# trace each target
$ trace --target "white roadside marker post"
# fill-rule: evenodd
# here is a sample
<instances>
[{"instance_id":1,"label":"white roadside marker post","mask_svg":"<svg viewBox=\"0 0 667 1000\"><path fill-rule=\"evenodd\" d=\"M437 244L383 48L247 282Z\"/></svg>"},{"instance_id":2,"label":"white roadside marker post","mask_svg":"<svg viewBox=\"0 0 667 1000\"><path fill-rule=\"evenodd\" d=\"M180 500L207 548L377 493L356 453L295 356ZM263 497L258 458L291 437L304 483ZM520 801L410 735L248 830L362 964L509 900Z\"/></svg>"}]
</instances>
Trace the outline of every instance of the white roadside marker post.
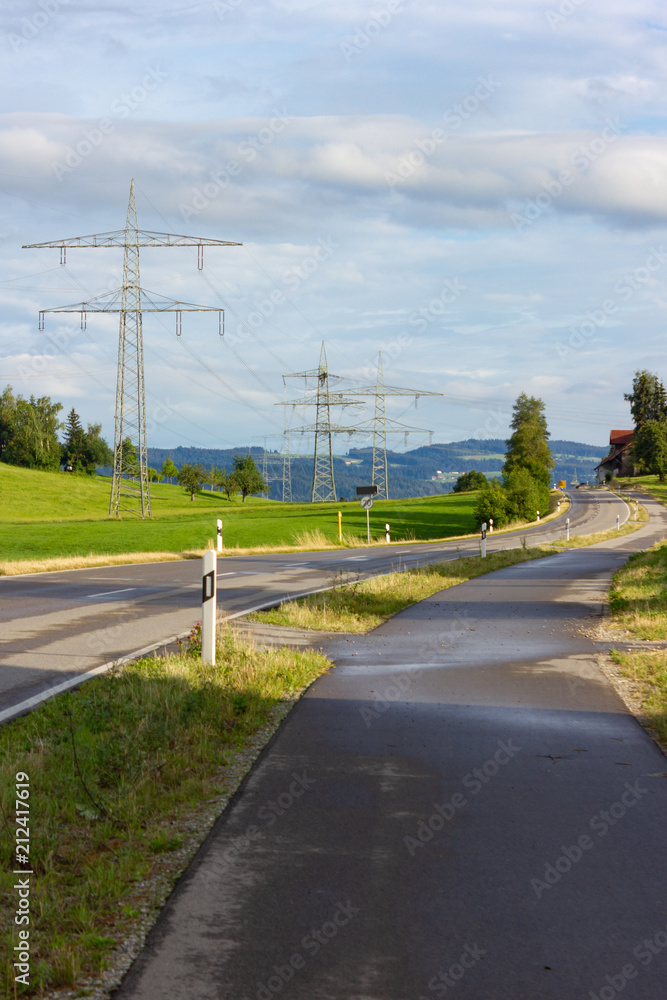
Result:
<instances>
[{"instance_id":1,"label":"white roadside marker post","mask_svg":"<svg viewBox=\"0 0 667 1000\"><path fill-rule=\"evenodd\" d=\"M540 511L538 510L536 511L537 517L537 522L540 522Z\"/></svg>"},{"instance_id":2,"label":"white roadside marker post","mask_svg":"<svg viewBox=\"0 0 667 1000\"><path fill-rule=\"evenodd\" d=\"M489 521L489 533L493 533L493 518L490 518Z\"/></svg>"},{"instance_id":3,"label":"white roadside marker post","mask_svg":"<svg viewBox=\"0 0 667 1000\"><path fill-rule=\"evenodd\" d=\"M483 522L481 529L481 557L486 559L486 545L487 523Z\"/></svg>"},{"instance_id":4,"label":"white roadside marker post","mask_svg":"<svg viewBox=\"0 0 667 1000\"><path fill-rule=\"evenodd\" d=\"M634 515L634 519L635 521L637 520L638 506L638 501L635 501Z\"/></svg>"},{"instance_id":5,"label":"white roadside marker post","mask_svg":"<svg viewBox=\"0 0 667 1000\"><path fill-rule=\"evenodd\" d=\"M221 554L223 546L222 529L222 520L217 518L217 552Z\"/></svg>"},{"instance_id":6,"label":"white roadside marker post","mask_svg":"<svg viewBox=\"0 0 667 1000\"><path fill-rule=\"evenodd\" d=\"M205 552L203 558L202 583L202 661L208 664L215 665L216 636L216 610L217 578L216 574L217 556L215 550L210 549Z\"/></svg>"},{"instance_id":7,"label":"white roadside marker post","mask_svg":"<svg viewBox=\"0 0 667 1000\"><path fill-rule=\"evenodd\" d=\"M390 527L389 523L385 523L385 532L386 530L385 539L386 543L390 544Z\"/></svg>"},{"instance_id":8,"label":"white roadside marker post","mask_svg":"<svg viewBox=\"0 0 667 1000\"><path fill-rule=\"evenodd\" d=\"M616 517L616 525L617 531L620 530L620 515L617 514Z\"/></svg>"},{"instance_id":9,"label":"white roadside marker post","mask_svg":"<svg viewBox=\"0 0 667 1000\"><path fill-rule=\"evenodd\" d=\"M566 518L566 541L570 540L570 517Z\"/></svg>"}]
</instances>

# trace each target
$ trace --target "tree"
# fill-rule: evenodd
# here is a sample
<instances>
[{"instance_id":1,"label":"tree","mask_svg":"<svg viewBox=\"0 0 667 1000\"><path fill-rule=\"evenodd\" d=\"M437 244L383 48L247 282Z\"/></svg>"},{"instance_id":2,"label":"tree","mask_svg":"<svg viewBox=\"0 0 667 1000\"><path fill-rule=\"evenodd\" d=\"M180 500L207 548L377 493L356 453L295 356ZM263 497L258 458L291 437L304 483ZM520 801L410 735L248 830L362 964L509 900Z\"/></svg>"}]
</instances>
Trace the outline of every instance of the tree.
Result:
<instances>
[{"instance_id":1,"label":"tree","mask_svg":"<svg viewBox=\"0 0 667 1000\"><path fill-rule=\"evenodd\" d=\"M106 440L101 437L101 424L88 424L85 434L85 446L84 459L87 473L93 476L98 466L108 466L113 464L113 452Z\"/></svg>"},{"instance_id":2,"label":"tree","mask_svg":"<svg viewBox=\"0 0 667 1000\"><path fill-rule=\"evenodd\" d=\"M487 478L484 474L473 469L459 476L453 487L452 492L462 492L482 489L488 482Z\"/></svg>"},{"instance_id":3,"label":"tree","mask_svg":"<svg viewBox=\"0 0 667 1000\"><path fill-rule=\"evenodd\" d=\"M192 503L196 493L200 491L202 487L207 480L207 472L203 465L197 463L193 465L184 464L178 473L178 482L190 495Z\"/></svg>"},{"instance_id":4,"label":"tree","mask_svg":"<svg viewBox=\"0 0 667 1000\"><path fill-rule=\"evenodd\" d=\"M637 431L645 423L649 421L659 421L667 418L667 397L663 383L658 379L657 375L646 370L637 370L634 374L632 392L624 395L624 399L630 402L633 419Z\"/></svg>"},{"instance_id":5,"label":"tree","mask_svg":"<svg viewBox=\"0 0 667 1000\"><path fill-rule=\"evenodd\" d=\"M231 501L231 495L239 489L234 474L227 473L225 469L222 469L218 474L218 484L222 492L226 494L228 501Z\"/></svg>"},{"instance_id":6,"label":"tree","mask_svg":"<svg viewBox=\"0 0 667 1000\"><path fill-rule=\"evenodd\" d=\"M3 423L6 443L2 455L3 460L16 465L34 468L58 470L61 459L61 447L57 437L59 427L58 414L62 407L61 403L53 403L50 397L30 397L29 401L18 395L14 400L9 386L2 398L3 412L9 415L9 423Z\"/></svg>"},{"instance_id":7,"label":"tree","mask_svg":"<svg viewBox=\"0 0 667 1000\"><path fill-rule=\"evenodd\" d=\"M85 433L76 410L71 408L64 426L65 438L61 447L61 460L64 465L71 466L73 471L77 472L84 471L87 467L85 452L86 446Z\"/></svg>"},{"instance_id":8,"label":"tree","mask_svg":"<svg viewBox=\"0 0 667 1000\"><path fill-rule=\"evenodd\" d=\"M267 486L263 478L257 469L254 459L251 455L241 456L235 454L233 460L234 466L234 470L232 474L236 487L242 496L242 502L245 502L246 496L256 494L266 490Z\"/></svg>"},{"instance_id":9,"label":"tree","mask_svg":"<svg viewBox=\"0 0 667 1000\"><path fill-rule=\"evenodd\" d=\"M170 484L173 483L173 479L178 476L178 470L176 466L169 456L166 456L162 465L161 472L164 477L169 479Z\"/></svg>"},{"instance_id":10,"label":"tree","mask_svg":"<svg viewBox=\"0 0 667 1000\"><path fill-rule=\"evenodd\" d=\"M516 469L525 469L534 480L548 488L554 463L548 444L549 433L544 412L545 405L543 401L522 393L517 399L513 407L513 417L510 425L514 433L506 442L507 450L502 471L505 478Z\"/></svg>"},{"instance_id":11,"label":"tree","mask_svg":"<svg viewBox=\"0 0 667 1000\"><path fill-rule=\"evenodd\" d=\"M508 502L505 492L497 479L491 479L480 489L474 513L475 520L478 525L485 523L489 524L490 520L493 520L494 527L501 527L506 523Z\"/></svg>"},{"instance_id":12,"label":"tree","mask_svg":"<svg viewBox=\"0 0 667 1000\"><path fill-rule=\"evenodd\" d=\"M656 420L645 420L637 430L633 441L632 452L633 459L643 471L651 474L658 475L660 482L664 482L667 471L667 423L666 419Z\"/></svg>"},{"instance_id":13,"label":"tree","mask_svg":"<svg viewBox=\"0 0 667 1000\"><path fill-rule=\"evenodd\" d=\"M548 513L549 503L549 490L533 478L526 468L515 468L505 479L505 491L507 498L507 512L510 519L526 521L532 521L536 520L538 510L543 514Z\"/></svg>"}]
</instances>

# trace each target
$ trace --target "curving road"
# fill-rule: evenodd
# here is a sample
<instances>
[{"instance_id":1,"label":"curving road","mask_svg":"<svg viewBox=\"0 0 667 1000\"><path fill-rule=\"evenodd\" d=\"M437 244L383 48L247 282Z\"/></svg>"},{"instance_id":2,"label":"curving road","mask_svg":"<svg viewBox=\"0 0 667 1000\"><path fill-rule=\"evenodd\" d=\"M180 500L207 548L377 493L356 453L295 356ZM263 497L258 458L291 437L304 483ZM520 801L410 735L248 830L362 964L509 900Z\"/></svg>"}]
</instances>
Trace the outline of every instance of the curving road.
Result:
<instances>
[{"instance_id":1,"label":"curving road","mask_svg":"<svg viewBox=\"0 0 667 1000\"><path fill-rule=\"evenodd\" d=\"M0 578L0 722L12 717L51 695L105 669L112 662L169 641L189 630L200 617L201 583L199 560L86 569ZM219 609L227 616L234 617L286 598L330 587L334 577L341 572L370 576L479 551L477 539L459 542L427 543L330 551L231 557L218 562ZM572 535L603 531L627 520L628 506L608 491L575 491L571 495L570 519ZM532 544L564 536L564 518L540 526L488 537L488 549L515 547L523 536Z\"/></svg>"}]
</instances>

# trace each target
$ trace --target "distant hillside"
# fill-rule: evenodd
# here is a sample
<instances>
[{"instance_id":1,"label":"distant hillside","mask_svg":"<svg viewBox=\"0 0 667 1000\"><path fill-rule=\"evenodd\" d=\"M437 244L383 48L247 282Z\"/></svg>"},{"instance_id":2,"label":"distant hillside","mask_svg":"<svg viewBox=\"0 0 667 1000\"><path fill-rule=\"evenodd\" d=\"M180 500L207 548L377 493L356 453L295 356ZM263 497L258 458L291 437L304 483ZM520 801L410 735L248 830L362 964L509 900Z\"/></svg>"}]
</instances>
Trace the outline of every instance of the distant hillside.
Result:
<instances>
[{"instance_id":1,"label":"distant hillside","mask_svg":"<svg viewBox=\"0 0 667 1000\"><path fill-rule=\"evenodd\" d=\"M500 476L506 445L503 439L469 439L464 441L420 447L404 453L388 452L390 496L395 498L433 495L450 491L458 475L474 468L485 473L486 477ZM554 480L564 479L568 482L594 479L595 467L608 452L608 445L597 446L568 441L554 440L549 443L555 461ZM261 471L263 448L256 446L249 447L240 445L232 449L209 449L180 446L174 449L148 448L149 466L159 469L168 455L179 469L183 464L201 463L207 468L212 467L231 469L234 454L252 454ZM356 486L371 482L372 448L349 449L347 455L334 457L334 472L338 496L354 498ZM304 501L309 499L312 480L312 457L292 458L292 499ZM282 499L282 455L275 451L266 453L271 498Z\"/></svg>"}]
</instances>

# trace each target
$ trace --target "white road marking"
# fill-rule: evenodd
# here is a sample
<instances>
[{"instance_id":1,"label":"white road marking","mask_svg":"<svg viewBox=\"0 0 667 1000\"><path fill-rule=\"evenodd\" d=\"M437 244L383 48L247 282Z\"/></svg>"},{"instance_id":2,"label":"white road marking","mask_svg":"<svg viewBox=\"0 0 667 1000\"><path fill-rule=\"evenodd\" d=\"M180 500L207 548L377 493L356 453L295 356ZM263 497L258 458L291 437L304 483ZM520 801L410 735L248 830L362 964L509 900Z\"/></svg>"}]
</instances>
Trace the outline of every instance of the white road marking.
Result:
<instances>
[{"instance_id":1,"label":"white road marking","mask_svg":"<svg viewBox=\"0 0 667 1000\"><path fill-rule=\"evenodd\" d=\"M119 590L104 592L92 595L89 595L89 599L116 594L132 591L138 589L135 587L130 588L126 588Z\"/></svg>"},{"instance_id":2,"label":"white road marking","mask_svg":"<svg viewBox=\"0 0 667 1000\"><path fill-rule=\"evenodd\" d=\"M371 557L354 556L350 556L352 557L344 557L346 558L342 561L366 561Z\"/></svg>"},{"instance_id":3,"label":"white road marking","mask_svg":"<svg viewBox=\"0 0 667 1000\"><path fill-rule=\"evenodd\" d=\"M218 573L217 576L218 578L223 577L231 576L232 575L236 575L235 571L227 571L229 572L222 573Z\"/></svg>"}]
</instances>

